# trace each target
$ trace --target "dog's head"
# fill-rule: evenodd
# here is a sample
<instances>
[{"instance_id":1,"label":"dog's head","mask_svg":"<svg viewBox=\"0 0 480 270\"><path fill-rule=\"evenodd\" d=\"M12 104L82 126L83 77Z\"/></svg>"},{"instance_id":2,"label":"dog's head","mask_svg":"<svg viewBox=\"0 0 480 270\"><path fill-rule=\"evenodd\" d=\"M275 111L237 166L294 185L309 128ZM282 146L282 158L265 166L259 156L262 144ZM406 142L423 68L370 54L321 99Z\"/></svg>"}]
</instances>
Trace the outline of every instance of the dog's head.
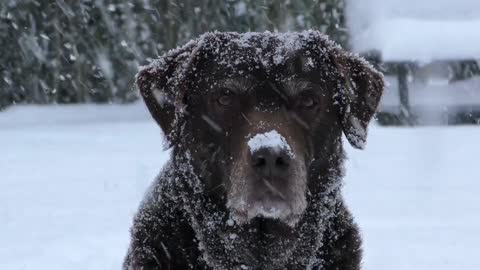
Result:
<instances>
[{"instance_id":1,"label":"dog's head","mask_svg":"<svg viewBox=\"0 0 480 270\"><path fill-rule=\"evenodd\" d=\"M343 132L350 143L357 148L364 148L367 126L377 107L383 88L383 77L362 59L346 52L318 32L308 31L300 33L279 34L275 33L207 33L179 48L171 51L140 71L137 77L137 84L149 110L166 135L167 140L177 154L189 152L194 166L204 182L206 192L221 200L239 223L245 223L258 216L278 219L291 225L296 223L307 207L307 194L311 185L322 185L319 175L327 173L333 162L337 162L342 152L341 137Z\"/></svg>"}]
</instances>

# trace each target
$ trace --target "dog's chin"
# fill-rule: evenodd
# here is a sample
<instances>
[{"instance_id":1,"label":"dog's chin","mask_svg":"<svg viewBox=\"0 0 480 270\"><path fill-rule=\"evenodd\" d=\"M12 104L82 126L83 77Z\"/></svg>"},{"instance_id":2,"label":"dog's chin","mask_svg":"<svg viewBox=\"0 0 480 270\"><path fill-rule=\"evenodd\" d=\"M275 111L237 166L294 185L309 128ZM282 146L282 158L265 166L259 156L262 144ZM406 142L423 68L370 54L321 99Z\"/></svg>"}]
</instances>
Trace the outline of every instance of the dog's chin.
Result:
<instances>
[{"instance_id":1,"label":"dog's chin","mask_svg":"<svg viewBox=\"0 0 480 270\"><path fill-rule=\"evenodd\" d=\"M298 222L300 215L294 214L290 205L282 199L272 198L267 198L251 202L247 202L240 200L237 202L228 204L231 214L232 219L238 224L243 225L251 223L255 218L259 218L262 220L269 220L288 225L290 227L294 227Z\"/></svg>"}]
</instances>

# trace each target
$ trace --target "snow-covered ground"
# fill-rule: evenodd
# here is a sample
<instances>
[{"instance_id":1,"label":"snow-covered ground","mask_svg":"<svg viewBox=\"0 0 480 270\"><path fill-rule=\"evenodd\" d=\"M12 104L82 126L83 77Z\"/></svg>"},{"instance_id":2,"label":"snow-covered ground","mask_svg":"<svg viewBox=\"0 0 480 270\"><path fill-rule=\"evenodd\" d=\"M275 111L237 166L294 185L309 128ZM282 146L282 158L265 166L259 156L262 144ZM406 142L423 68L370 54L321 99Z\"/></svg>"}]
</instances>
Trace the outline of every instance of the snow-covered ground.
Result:
<instances>
[{"instance_id":1,"label":"snow-covered ground","mask_svg":"<svg viewBox=\"0 0 480 270\"><path fill-rule=\"evenodd\" d=\"M132 216L146 188L169 155L163 151L160 131L140 104L124 106L14 107L0 114L0 269L12 270L29 269L63 270L68 269L119 269L128 244L128 230ZM480 263L478 259L480 235L480 170L477 165L480 155L480 126L459 127L397 128L372 127L366 151L357 151L347 146L349 154L345 192L349 204L363 232L365 255L364 269L369 270L444 270L480 269Z\"/></svg>"}]
</instances>

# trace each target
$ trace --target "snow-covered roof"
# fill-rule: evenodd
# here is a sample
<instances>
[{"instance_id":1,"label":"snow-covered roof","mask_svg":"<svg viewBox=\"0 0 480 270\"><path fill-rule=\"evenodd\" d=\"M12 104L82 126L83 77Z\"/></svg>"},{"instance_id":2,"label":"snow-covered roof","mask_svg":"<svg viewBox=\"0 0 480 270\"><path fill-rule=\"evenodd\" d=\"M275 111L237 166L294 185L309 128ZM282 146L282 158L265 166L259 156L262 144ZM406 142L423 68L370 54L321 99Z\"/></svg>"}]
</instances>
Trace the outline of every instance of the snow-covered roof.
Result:
<instances>
[{"instance_id":1,"label":"snow-covered roof","mask_svg":"<svg viewBox=\"0 0 480 270\"><path fill-rule=\"evenodd\" d=\"M367 0L361 1L349 0L347 11L348 24L351 35L351 43L353 50L360 53L375 50L379 51L384 61L399 61L412 60L428 62L434 60L480 59L480 1L474 0L458 0L454 2L447 0Z\"/></svg>"}]
</instances>

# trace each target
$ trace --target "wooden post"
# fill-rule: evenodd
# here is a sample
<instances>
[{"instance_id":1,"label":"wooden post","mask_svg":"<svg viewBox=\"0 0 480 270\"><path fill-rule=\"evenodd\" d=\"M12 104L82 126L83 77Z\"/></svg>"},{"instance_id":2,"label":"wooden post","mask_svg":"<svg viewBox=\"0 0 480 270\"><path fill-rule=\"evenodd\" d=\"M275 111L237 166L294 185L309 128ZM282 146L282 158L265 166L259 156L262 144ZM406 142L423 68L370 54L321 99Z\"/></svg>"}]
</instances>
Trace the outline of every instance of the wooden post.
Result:
<instances>
[{"instance_id":1,"label":"wooden post","mask_svg":"<svg viewBox=\"0 0 480 270\"><path fill-rule=\"evenodd\" d=\"M410 125L414 125L413 117L411 113L411 109L409 97L408 80L408 75L409 71L407 63L401 63L397 65L398 85L400 105L400 113L399 117L401 121L405 124Z\"/></svg>"}]
</instances>

